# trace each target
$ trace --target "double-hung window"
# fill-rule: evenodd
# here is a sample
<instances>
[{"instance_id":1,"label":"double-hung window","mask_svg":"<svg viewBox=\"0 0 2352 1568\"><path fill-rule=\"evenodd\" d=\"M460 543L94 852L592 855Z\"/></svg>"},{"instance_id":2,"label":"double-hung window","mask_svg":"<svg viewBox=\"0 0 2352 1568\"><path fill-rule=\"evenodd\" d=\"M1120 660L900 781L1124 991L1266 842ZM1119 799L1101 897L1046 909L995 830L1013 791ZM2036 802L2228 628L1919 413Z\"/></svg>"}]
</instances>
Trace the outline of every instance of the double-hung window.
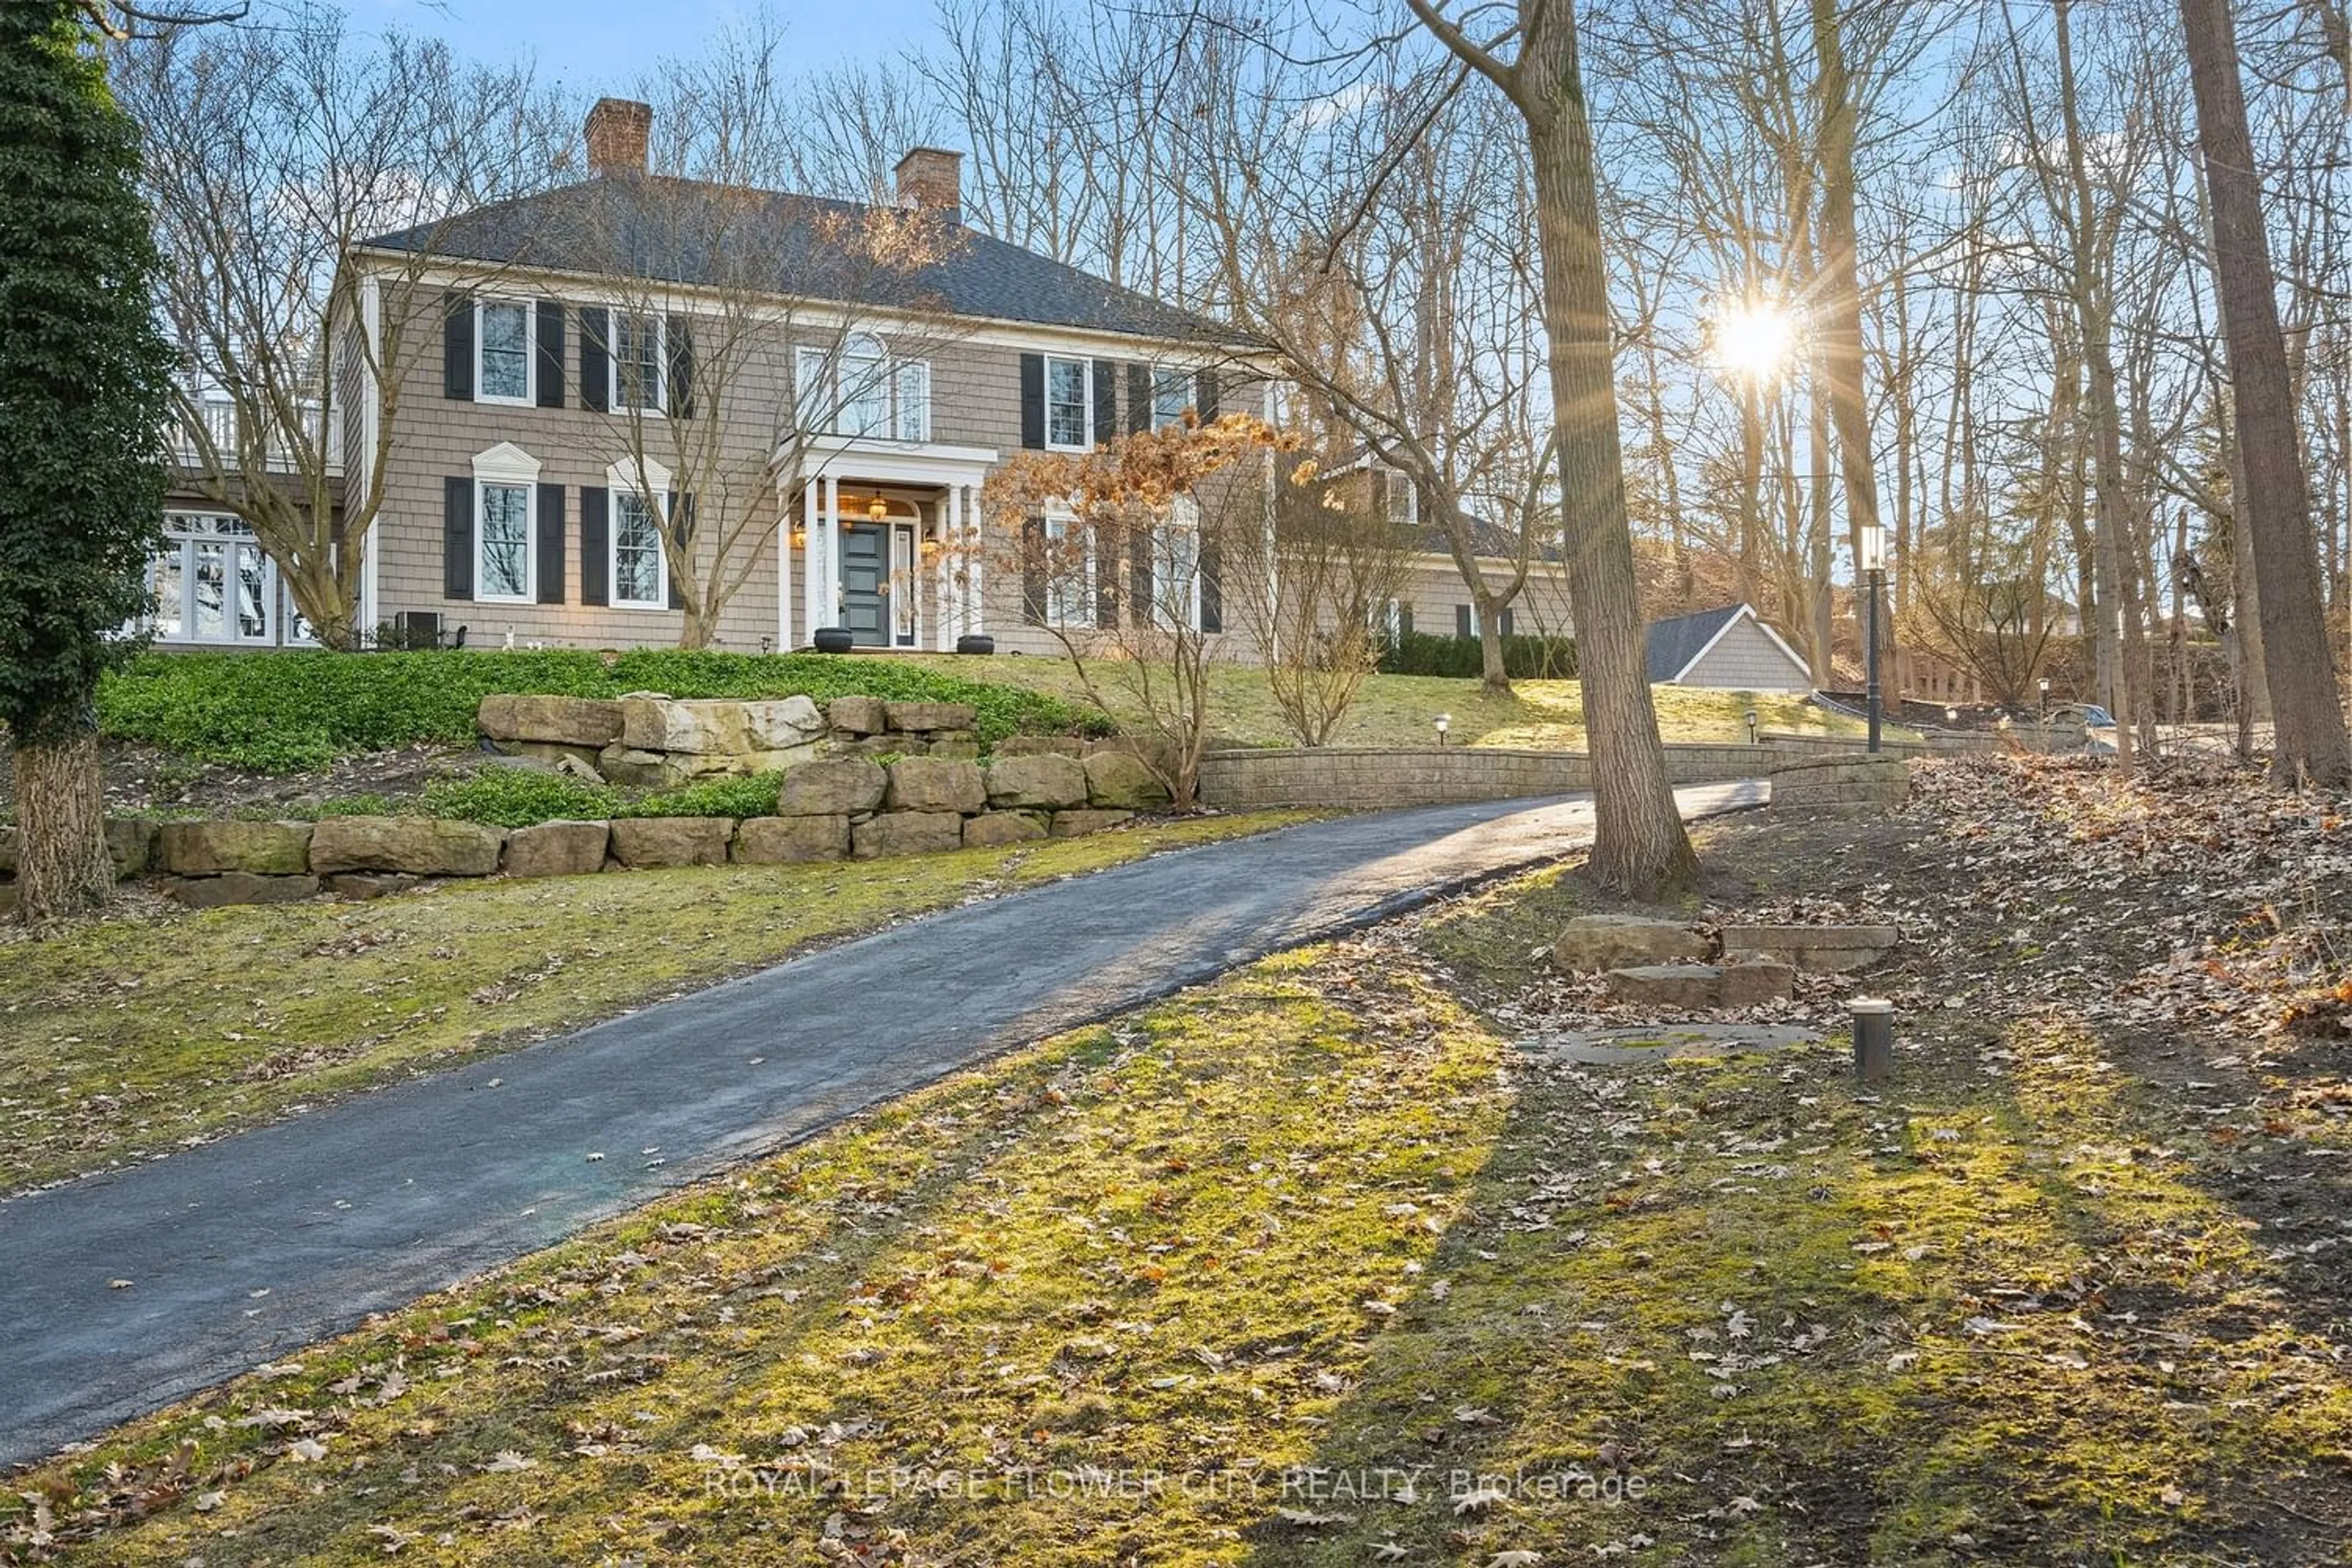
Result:
<instances>
[{"instance_id":1,"label":"double-hung window","mask_svg":"<svg viewBox=\"0 0 2352 1568\"><path fill-rule=\"evenodd\" d=\"M534 306L525 302L487 300L477 303L476 352L476 397L477 401L529 405L534 401Z\"/></svg>"},{"instance_id":2,"label":"double-hung window","mask_svg":"<svg viewBox=\"0 0 2352 1568\"><path fill-rule=\"evenodd\" d=\"M1162 629L1196 628L1200 626L1200 549L1198 504L1192 496L1176 496L1152 534L1152 618Z\"/></svg>"},{"instance_id":3,"label":"double-hung window","mask_svg":"<svg viewBox=\"0 0 2352 1568\"><path fill-rule=\"evenodd\" d=\"M1385 521L1397 524L1411 525L1417 522L1417 491L1411 476L1390 468L1378 470L1382 481Z\"/></svg>"},{"instance_id":4,"label":"double-hung window","mask_svg":"<svg viewBox=\"0 0 2352 1568\"><path fill-rule=\"evenodd\" d=\"M662 518L656 506L635 489L615 489L612 493L611 567L611 603L618 607L659 608L667 605L667 583L662 538Z\"/></svg>"},{"instance_id":5,"label":"double-hung window","mask_svg":"<svg viewBox=\"0 0 2352 1568\"><path fill-rule=\"evenodd\" d=\"M1089 450L1090 401L1089 394L1090 363L1083 358L1045 357L1046 446L1051 449Z\"/></svg>"},{"instance_id":6,"label":"double-hung window","mask_svg":"<svg viewBox=\"0 0 2352 1568\"><path fill-rule=\"evenodd\" d=\"M659 413L664 407L664 320L658 315L614 311L612 316L612 407L616 411Z\"/></svg>"},{"instance_id":7,"label":"double-hung window","mask_svg":"<svg viewBox=\"0 0 2352 1568\"><path fill-rule=\"evenodd\" d=\"M1192 377L1182 371L1155 368L1152 374L1151 428L1155 431L1181 422L1183 411L1193 405Z\"/></svg>"},{"instance_id":8,"label":"double-hung window","mask_svg":"<svg viewBox=\"0 0 2352 1568\"><path fill-rule=\"evenodd\" d=\"M1083 528L1074 514L1064 509L1047 508L1044 521L1045 589L1044 611L1046 623L1057 626L1091 626L1096 621L1095 565L1091 531Z\"/></svg>"},{"instance_id":9,"label":"double-hung window","mask_svg":"<svg viewBox=\"0 0 2352 1568\"><path fill-rule=\"evenodd\" d=\"M478 527L477 597L485 600L532 601L535 592L531 542L532 485L477 479Z\"/></svg>"}]
</instances>

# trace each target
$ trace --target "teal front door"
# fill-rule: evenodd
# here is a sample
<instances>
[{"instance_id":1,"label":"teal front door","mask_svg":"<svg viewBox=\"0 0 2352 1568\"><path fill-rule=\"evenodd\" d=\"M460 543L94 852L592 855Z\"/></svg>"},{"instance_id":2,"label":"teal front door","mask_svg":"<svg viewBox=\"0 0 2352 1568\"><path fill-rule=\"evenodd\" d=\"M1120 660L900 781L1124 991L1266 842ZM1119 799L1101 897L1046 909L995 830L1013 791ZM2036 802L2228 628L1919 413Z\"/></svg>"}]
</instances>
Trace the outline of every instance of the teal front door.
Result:
<instances>
[{"instance_id":1,"label":"teal front door","mask_svg":"<svg viewBox=\"0 0 2352 1568\"><path fill-rule=\"evenodd\" d=\"M845 524L841 530L843 624L851 632L855 646L890 647L888 528L887 524Z\"/></svg>"}]
</instances>

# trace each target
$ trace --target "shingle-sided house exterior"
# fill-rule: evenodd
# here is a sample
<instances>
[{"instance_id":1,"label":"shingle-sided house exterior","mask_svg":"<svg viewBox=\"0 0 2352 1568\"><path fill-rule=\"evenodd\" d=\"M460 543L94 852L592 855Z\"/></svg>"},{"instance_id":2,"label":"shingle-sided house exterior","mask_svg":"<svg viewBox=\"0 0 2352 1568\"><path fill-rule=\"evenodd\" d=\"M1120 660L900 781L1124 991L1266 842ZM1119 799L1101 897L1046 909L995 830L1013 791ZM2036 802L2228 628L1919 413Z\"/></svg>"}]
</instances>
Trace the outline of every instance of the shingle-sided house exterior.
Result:
<instances>
[{"instance_id":1,"label":"shingle-sided house exterior","mask_svg":"<svg viewBox=\"0 0 2352 1568\"><path fill-rule=\"evenodd\" d=\"M950 650L966 635L992 635L999 651L1057 649L1034 595L982 544L988 479L1014 452L1073 450L1197 412L1263 411L1264 387L1237 373L1249 346L1232 331L963 226L957 153L918 148L900 163L895 210L672 180L646 173L649 109L608 99L589 115L590 179L362 244L350 254L362 314L392 315L382 290L424 289L432 296L404 314L439 331L439 353L412 353L389 410L360 377L343 411L347 495L364 489L377 420L394 424L381 510L366 544L359 623L415 637L612 647L675 645L698 601L714 646L737 650L806 647L819 627L845 627L863 649ZM845 237L865 257L898 214L920 214L936 242L902 268L843 259ZM1221 631L1213 561L1200 563L1192 596L1200 625ZM706 586L722 577L730 593L713 613ZM772 297L742 282L772 274ZM690 557L673 571L681 531Z\"/></svg>"},{"instance_id":2,"label":"shingle-sided house exterior","mask_svg":"<svg viewBox=\"0 0 2352 1568\"><path fill-rule=\"evenodd\" d=\"M1651 683L1748 691L1811 691L1813 686L1808 664L1746 604L1739 604L1653 623L1646 633L1647 673Z\"/></svg>"}]
</instances>

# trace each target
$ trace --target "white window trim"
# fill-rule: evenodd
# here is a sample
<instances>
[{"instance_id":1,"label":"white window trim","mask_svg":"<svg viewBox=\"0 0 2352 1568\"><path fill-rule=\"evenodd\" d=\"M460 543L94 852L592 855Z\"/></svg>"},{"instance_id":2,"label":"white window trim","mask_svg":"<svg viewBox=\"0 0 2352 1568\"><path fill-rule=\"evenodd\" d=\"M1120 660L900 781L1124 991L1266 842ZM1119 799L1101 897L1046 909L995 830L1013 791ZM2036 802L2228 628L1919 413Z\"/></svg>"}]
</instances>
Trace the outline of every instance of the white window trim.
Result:
<instances>
[{"instance_id":1,"label":"white window trim","mask_svg":"<svg viewBox=\"0 0 2352 1568\"><path fill-rule=\"evenodd\" d=\"M484 404L515 406L536 406L537 395L538 347L536 302L505 298L476 300L474 328L474 401ZM485 342L484 311L492 306L521 309L525 323L524 341L525 382L521 396L485 394L484 360Z\"/></svg>"},{"instance_id":2,"label":"white window trim","mask_svg":"<svg viewBox=\"0 0 2352 1568\"><path fill-rule=\"evenodd\" d=\"M152 630L161 625L154 600L158 573L165 554L176 558L180 574L179 634L173 637L154 634L169 646L263 647L278 645L284 587L275 561L260 544L251 523L234 513L216 510L176 508L166 510L161 548L151 551L146 569L149 601L147 608L124 629L131 631ZM195 630L194 546L215 544L224 549L223 621L228 636L203 637ZM250 637L234 629L238 621L236 552L247 546L260 553L263 572L262 631ZM227 530L189 525L198 520L231 525ZM314 639L289 637L301 646Z\"/></svg>"},{"instance_id":3,"label":"white window trim","mask_svg":"<svg viewBox=\"0 0 2352 1568\"><path fill-rule=\"evenodd\" d=\"M608 492L614 499L614 509L607 521L606 574L609 607L636 611L668 609L667 500L672 489L672 472L657 462L628 457L610 466L606 473ZM618 502L623 496L631 496L644 502L653 514L659 564L656 595L653 600L625 599L621 596L618 550L620 539Z\"/></svg>"},{"instance_id":4,"label":"white window trim","mask_svg":"<svg viewBox=\"0 0 2352 1568\"><path fill-rule=\"evenodd\" d=\"M659 310L641 310L616 305L608 310L606 355L609 382L607 404L610 413L664 416L669 390L667 316ZM640 318L653 325L655 350L654 399L651 405L636 406L623 401L620 368L623 362L619 350L623 318Z\"/></svg>"},{"instance_id":5,"label":"white window trim","mask_svg":"<svg viewBox=\"0 0 2352 1568\"><path fill-rule=\"evenodd\" d=\"M1192 534L1193 543L1183 629L1199 630L1201 619L1200 511L1196 499L1189 495L1180 495L1172 499L1166 517L1155 524L1152 542L1153 600L1150 609L1154 624L1166 630L1176 630L1167 613L1170 593L1165 569L1173 567L1174 551L1162 542L1169 534L1181 531Z\"/></svg>"},{"instance_id":6,"label":"white window trim","mask_svg":"<svg viewBox=\"0 0 2352 1568\"><path fill-rule=\"evenodd\" d=\"M1093 450L1097 412L1094 407L1094 360L1076 356L1047 354L1043 356L1044 371L1044 431L1045 449L1067 452L1087 452ZM1054 439L1054 368L1056 363L1076 364L1080 370L1082 421L1082 438L1075 444Z\"/></svg>"},{"instance_id":7,"label":"white window trim","mask_svg":"<svg viewBox=\"0 0 2352 1568\"><path fill-rule=\"evenodd\" d=\"M794 347L794 394L797 422L807 433L858 440L887 440L908 445L928 445L931 435L931 361L900 356L880 336L868 332L848 334L830 350L804 344ZM844 427L845 397L839 374L853 342L870 342L877 351L884 413L879 432L852 434ZM903 372L917 368L922 372L920 433L906 435L908 409L899 397Z\"/></svg>"},{"instance_id":8,"label":"white window trim","mask_svg":"<svg viewBox=\"0 0 2352 1568\"><path fill-rule=\"evenodd\" d=\"M1381 468L1374 470L1380 474L1383 488L1382 510L1389 522L1401 522L1407 526L1418 526L1418 488L1404 471L1390 468ZM1401 487L1405 498L1404 516L1398 518L1394 512L1394 499Z\"/></svg>"},{"instance_id":9,"label":"white window trim","mask_svg":"<svg viewBox=\"0 0 2352 1568\"><path fill-rule=\"evenodd\" d=\"M1097 556L1094 530L1083 526L1076 510L1066 505L1049 504L1044 510L1045 535L1051 555L1058 564L1062 552L1051 548L1057 526L1066 541L1072 530L1079 530L1083 544L1083 571L1076 616L1060 599L1069 586L1064 574L1055 571L1047 580L1043 618L1045 625L1065 629L1094 627L1098 620L1099 590L1097 579Z\"/></svg>"},{"instance_id":10,"label":"white window trim","mask_svg":"<svg viewBox=\"0 0 2352 1568\"><path fill-rule=\"evenodd\" d=\"M472 461L473 472L474 598L479 602L528 604L537 602L537 500L541 462L512 443L502 443L476 455ZM525 585L521 595L492 594L485 591L484 553L484 489L489 485L523 488L525 498L524 530Z\"/></svg>"}]
</instances>

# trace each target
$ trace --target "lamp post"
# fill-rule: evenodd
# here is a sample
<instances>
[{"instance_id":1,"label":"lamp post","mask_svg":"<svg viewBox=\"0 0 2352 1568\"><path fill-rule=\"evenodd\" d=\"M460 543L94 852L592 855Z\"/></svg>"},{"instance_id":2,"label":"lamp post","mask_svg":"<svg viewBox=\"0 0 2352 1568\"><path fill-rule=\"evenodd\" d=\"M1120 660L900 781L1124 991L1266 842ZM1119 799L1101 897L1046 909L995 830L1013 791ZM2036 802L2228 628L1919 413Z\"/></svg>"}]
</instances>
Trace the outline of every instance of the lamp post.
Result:
<instances>
[{"instance_id":1,"label":"lamp post","mask_svg":"<svg viewBox=\"0 0 2352 1568\"><path fill-rule=\"evenodd\" d=\"M2038 716L2042 721L2046 722L2048 709L2048 702L2051 681L2046 676L2038 679L2039 706Z\"/></svg>"},{"instance_id":2,"label":"lamp post","mask_svg":"<svg viewBox=\"0 0 2352 1568\"><path fill-rule=\"evenodd\" d=\"M1878 626L1881 585L1885 566L1886 533L1882 526L1862 529L1857 541L1857 564L1867 581L1864 626L1866 682L1867 752L1875 754L1881 751L1882 707Z\"/></svg>"},{"instance_id":3,"label":"lamp post","mask_svg":"<svg viewBox=\"0 0 2352 1568\"><path fill-rule=\"evenodd\" d=\"M1759 717L1757 710L1749 707L1744 714L1749 745L1758 744L1759 737Z\"/></svg>"}]
</instances>

